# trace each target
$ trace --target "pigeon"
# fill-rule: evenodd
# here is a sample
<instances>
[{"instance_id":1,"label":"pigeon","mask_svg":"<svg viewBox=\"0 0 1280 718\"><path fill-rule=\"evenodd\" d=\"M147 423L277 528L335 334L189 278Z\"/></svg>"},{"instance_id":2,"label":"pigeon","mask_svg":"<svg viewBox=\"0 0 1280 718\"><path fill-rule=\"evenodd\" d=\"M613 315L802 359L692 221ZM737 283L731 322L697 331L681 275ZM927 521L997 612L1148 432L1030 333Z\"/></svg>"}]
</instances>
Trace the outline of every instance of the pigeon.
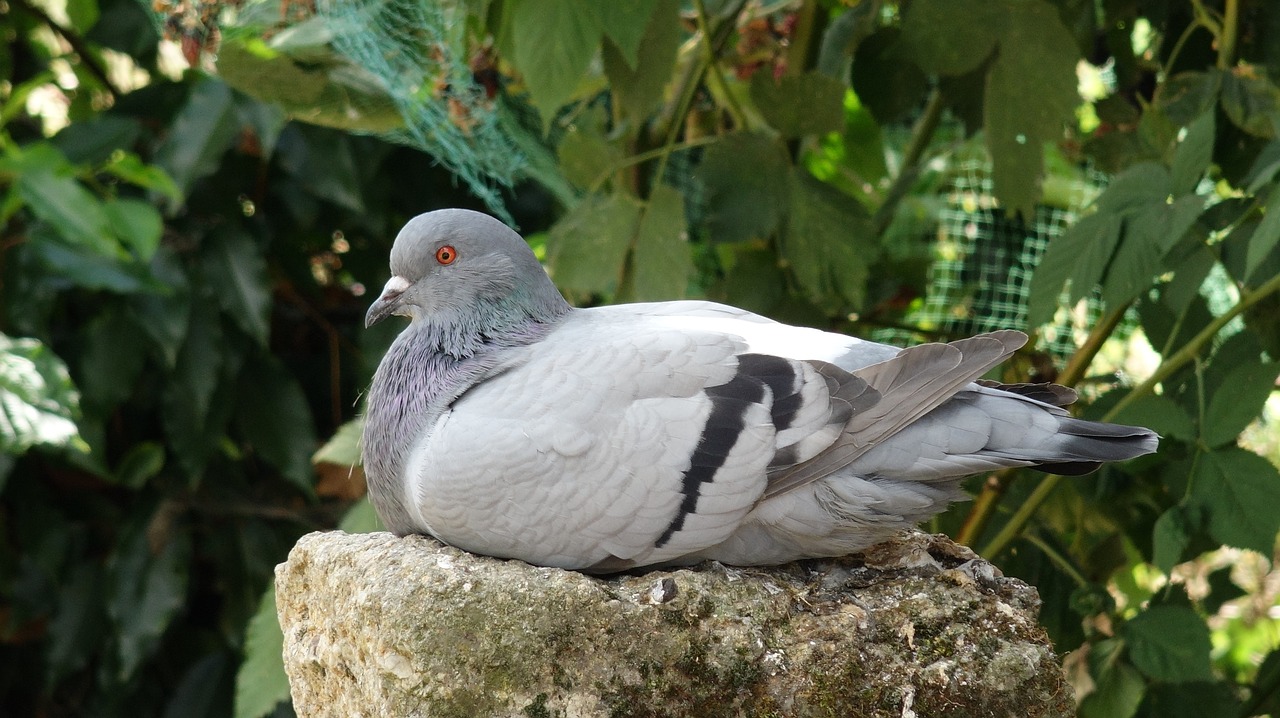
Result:
<instances>
[{"instance_id":1,"label":"pigeon","mask_svg":"<svg viewBox=\"0 0 1280 718\"><path fill-rule=\"evenodd\" d=\"M1051 384L997 384L979 378L1025 343L1026 334L1009 330L903 349L820 330L787 325L725 304L691 300L574 308L563 298L522 237L493 216L447 208L413 217L396 236L390 255L391 277L366 314L366 327L398 314L410 320L383 356L368 391L361 451L371 501L387 529L398 535L427 534L466 551L546 566L600 573L714 560L733 565L766 565L859 552L937 514L965 495L959 484L967 476L1010 466L1070 475L1156 451L1159 438L1150 429L1079 420L1063 409L1077 397L1071 389Z\"/></svg>"}]
</instances>

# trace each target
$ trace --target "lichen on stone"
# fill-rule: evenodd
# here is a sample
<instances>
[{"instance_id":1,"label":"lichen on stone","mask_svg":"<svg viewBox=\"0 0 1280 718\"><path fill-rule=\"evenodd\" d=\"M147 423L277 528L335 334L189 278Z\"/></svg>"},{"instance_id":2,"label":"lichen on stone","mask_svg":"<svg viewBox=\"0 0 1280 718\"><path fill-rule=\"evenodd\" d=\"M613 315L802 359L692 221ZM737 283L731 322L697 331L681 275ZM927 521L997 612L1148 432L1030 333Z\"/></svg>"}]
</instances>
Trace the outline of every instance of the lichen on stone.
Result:
<instances>
[{"instance_id":1,"label":"lichen on stone","mask_svg":"<svg viewBox=\"0 0 1280 718\"><path fill-rule=\"evenodd\" d=\"M1072 697L1036 615L1039 603L1034 589L1012 579L945 538L913 533L856 556L766 568L732 568L717 564L604 578L467 554L424 537L328 532L305 536L277 571L277 600L295 709L300 716L417 716L640 717L685 716L1064 716L1072 713Z\"/></svg>"}]
</instances>

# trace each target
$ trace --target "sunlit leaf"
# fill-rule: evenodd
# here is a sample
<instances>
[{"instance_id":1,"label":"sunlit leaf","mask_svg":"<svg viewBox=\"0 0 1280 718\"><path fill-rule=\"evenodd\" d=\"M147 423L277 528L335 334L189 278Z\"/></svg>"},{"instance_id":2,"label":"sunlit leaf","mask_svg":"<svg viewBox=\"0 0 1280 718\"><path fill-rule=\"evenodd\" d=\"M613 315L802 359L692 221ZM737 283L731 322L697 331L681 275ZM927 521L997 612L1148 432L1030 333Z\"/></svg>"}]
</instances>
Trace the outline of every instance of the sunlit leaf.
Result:
<instances>
[{"instance_id":1,"label":"sunlit leaf","mask_svg":"<svg viewBox=\"0 0 1280 718\"><path fill-rule=\"evenodd\" d=\"M236 678L234 712L235 718L261 718L270 714L279 704L290 699L288 678L284 670L283 655L284 638L277 617L274 585L270 585L263 596L258 611L250 620L247 627L244 645L244 659L239 668Z\"/></svg>"},{"instance_id":2,"label":"sunlit leaf","mask_svg":"<svg viewBox=\"0 0 1280 718\"><path fill-rule=\"evenodd\" d=\"M533 103L538 109L546 125L562 105L571 97L602 37L603 27L593 0L520 0L516 3L511 21L518 30L514 35L514 61L524 77Z\"/></svg>"},{"instance_id":3,"label":"sunlit leaf","mask_svg":"<svg viewBox=\"0 0 1280 718\"><path fill-rule=\"evenodd\" d=\"M323 444L312 456L310 461L314 464L327 463L348 467L360 465L362 461L361 452L361 443L364 424L364 417L359 417L341 425L330 439Z\"/></svg>"},{"instance_id":4,"label":"sunlit leaf","mask_svg":"<svg viewBox=\"0 0 1280 718\"><path fill-rule=\"evenodd\" d=\"M75 421L79 411L79 398L65 365L49 348L38 340L27 338L12 338L0 333L0 452L16 455L24 453L33 446L70 447L78 444L78 432Z\"/></svg>"}]
</instances>

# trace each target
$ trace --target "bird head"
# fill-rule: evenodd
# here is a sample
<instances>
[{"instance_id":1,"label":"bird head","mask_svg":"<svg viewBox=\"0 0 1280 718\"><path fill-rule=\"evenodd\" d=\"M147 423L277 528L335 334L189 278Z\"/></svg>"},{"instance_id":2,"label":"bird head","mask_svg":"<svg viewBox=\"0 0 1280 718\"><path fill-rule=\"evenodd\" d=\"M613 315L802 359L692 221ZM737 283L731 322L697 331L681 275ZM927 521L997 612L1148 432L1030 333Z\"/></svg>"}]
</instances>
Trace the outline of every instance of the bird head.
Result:
<instances>
[{"instance_id":1,"label":"bird head","mask_svg":"<svg viewBox=\"0 0 1280 718\"><path fill-rule=\"evenodd\" d=\"M390 256L391 277L367 312L365 324L369 327L392 315L407 316L413 321L467 313L482 307L505 307L538 319L560 313L567 306L523 239L500 221L482 213L461 209L445 209L418 215L405 225L395 239Z\"/></svg>"}]
</instances>

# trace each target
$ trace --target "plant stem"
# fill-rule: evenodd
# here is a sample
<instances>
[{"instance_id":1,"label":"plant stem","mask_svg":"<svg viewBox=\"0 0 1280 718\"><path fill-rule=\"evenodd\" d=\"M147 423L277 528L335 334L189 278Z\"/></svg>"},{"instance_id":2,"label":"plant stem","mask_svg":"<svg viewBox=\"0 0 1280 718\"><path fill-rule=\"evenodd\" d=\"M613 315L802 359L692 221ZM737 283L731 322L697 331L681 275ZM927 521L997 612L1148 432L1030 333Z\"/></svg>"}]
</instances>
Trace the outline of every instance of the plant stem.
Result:
<instances>
[{"instance_id":1,"label":"plant stem","mask_svg":"<svg viewBox=\"0 0 1280 718\"><path fill-rule=\"evenodd\" d=\"M689 68L682 78L672 113L668 119L664 132L660 132L664 137L663 143L659 150L659 162L653 177L653 186L661 182L669 156L675 147L677 137L704 75L708 68L705 62L695 60L690 63ZM709 34L705 40L712 49L712 57L719 52L720 47L728 38L735 19L741 11L747 0L738 0L735 6L721 16L727 18L713 30L708 29Z\"/></svg>"},{"instance_id":2,"label":"plant stem","mask_svg":"<svg viewBox=\"0 0 1280 718\"><path fill-rule=\"evenodd\" d=\"M945 105L941 91L935 87L931 92L924 111L915 123L909 142L904 152L900 171L884 195L884 201L876 211L873 218L874 235L878 237L886 230L892 220L897 206L908 193L919 173L918 165L930 144L940 122Z\"/></svg>"},{"instance_id":3,"label":"plant stem","mask_svg":"<svg viewBox=\"0 0 1280 718\"><path fill-rule=\"evenodd\" d=\"M1235 62L1235 53L1238 36L1239 14L1239 0L1225 0L1224 13L1221 26L1221 32L1218 38L1218 48L1217 67L1222 70L1229 70Z\"/></svg>"},{"instance_id":4,"label":"plant stem","mask_svg":"<svg viewBox=\"0 0 1280 718\"><path fill-rule=\"evenodd\" d=\"M742 129L746 127L746 115L731 92L718 65L717 48L714 47L707 14L703 0L694 0L694 6L696 11L697 25L702 36L701 46L707 75L711 84L715 86L716 90L723 100L725 107L731 118L735 129Z\"/></svg>"},{"instance_id":5,"label":"plant stem","mask_svg":"<svg viewBox=\"0 0 1280 718\"><path fill-rule=\"evenodd\" d=\"M1243 292L1238 302L1230 309L1213 320L1178 352L1164 361L1150 377L1135 387L1102 417L1103 422L1112 420L1125 408L1138 399L1150 394L1159 383L1171 376L1187 364L1196 360L1202 351L1226 324L1269 295L1280 292L1280 275L1276 275L1255 290ZM1035 513L1056 487L1063 477L1051 474L1041 482L996 537L984 547L980 554L988 558L996 556L1018 537Z\"/></svg>"},{"instance_id":6,"label":"plant stem","mask_svg":"<svg viewBox=\"0 0 1280 718\"><path fill-rule=\"evenodd\" d=\"M598 175L589 186L589 191L594 194L614 173L632 166L660 157L665 153L673 153L711 144L719 140L719 136L709 135L669 146L665 145L660 147L626 157L619 161L612 164Z\"/></svg>"}]
</instances>

